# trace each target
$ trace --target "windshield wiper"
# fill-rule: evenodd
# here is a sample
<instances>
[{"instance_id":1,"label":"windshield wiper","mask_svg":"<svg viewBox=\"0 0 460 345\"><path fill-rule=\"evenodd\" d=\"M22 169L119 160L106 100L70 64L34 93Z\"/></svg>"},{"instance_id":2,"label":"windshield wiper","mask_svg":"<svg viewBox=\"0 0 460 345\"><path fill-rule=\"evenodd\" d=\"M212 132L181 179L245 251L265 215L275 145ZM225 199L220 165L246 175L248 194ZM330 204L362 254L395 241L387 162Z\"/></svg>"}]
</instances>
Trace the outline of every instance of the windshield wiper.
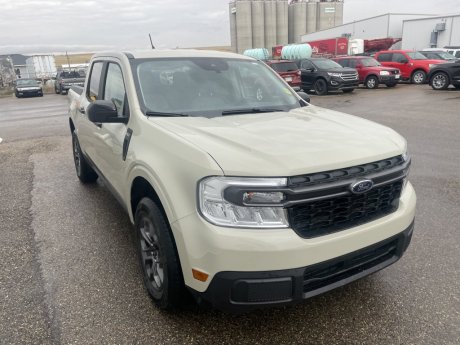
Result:
<instances>
[{"instance_id":1,"label":"windshield wiper","mask_svg":"<svg viewBox=\"0 0 460 345\"><path fill-rule=\"evenodd\" d=\"M286 111L282 109L264 108L249 108L245 109L236 109L223 111L222 114L223 116L228 115L240 114L257 113L263 113L278 112L282 112Z\"/></svg>"},{"instance_id":2,"label":"windshield wiper","mask_svg":"<svg viewBox=\"0 0 460 345\"><path fill-rule=\"evenodd\" d=\"M151 111L147 111L146 114L146 116L163 117L186 117L190 116L189 114L181 113L175 113L161 112Z\"/></svg>"}]
</instances>

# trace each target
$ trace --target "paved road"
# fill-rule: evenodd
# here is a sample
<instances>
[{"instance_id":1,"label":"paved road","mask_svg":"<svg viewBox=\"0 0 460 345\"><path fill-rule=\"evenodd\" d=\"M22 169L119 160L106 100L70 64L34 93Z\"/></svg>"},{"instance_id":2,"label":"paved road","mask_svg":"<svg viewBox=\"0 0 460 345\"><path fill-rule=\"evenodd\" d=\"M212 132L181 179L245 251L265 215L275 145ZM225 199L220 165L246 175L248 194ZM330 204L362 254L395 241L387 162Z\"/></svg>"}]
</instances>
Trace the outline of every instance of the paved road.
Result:
<instances>
[{"instance_id":1,"label":"paved road","mask_svg":"<svg viewBox=\"0 0 460 345\"><path fill-rule=\"evenodd\" d=\"M339 95L311 98L314 104L351 113L389 125L407 137L414 162L411 173L411 179L418 193L418 204L416 230L412 245L401 261L383 271L344 287L292 307L260 311L241 316L232 316L191 306L182 312L170 313L160 312L152 305L143 288L134 248L131 228L128 218L102 184L83 186L75 179L66 114L66 97L54 95L31 99L0 99L0 136L4 139L0 149L0 344L373 344L460 344L460 232L460 184L459 171L460 91L435 92L425 86L402 85L395 89L359 90L353 95Z\"/></svg>"}]
</instances>

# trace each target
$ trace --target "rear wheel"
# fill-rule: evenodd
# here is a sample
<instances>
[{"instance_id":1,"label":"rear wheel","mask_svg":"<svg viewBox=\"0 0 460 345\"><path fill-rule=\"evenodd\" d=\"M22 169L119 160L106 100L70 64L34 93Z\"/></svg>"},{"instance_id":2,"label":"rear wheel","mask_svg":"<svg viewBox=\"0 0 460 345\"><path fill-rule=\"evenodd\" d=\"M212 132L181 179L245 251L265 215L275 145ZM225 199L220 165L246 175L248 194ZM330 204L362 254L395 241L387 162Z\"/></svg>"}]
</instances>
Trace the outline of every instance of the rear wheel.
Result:
<instances>
[{"instance_id":1,"label":"rear wheel","mask_svg":"<svg viewBox=\"0 0 460 345\"><path fill-rule=\"evenodd\" d=\"M438 72L434 74L431 79L431 85L434 90L444 90L448 88L449 84L449 78L447 74L443 72Z\"/></svg>"},{"instance_id":2,"label":"rear wheel","mask_svg":"<svg viewBox=\"0 0 460 345\"><path fill-rule=\"evenodd\" d=\"M77 176L82 183L91 183L97 180L98 176L88 163L82 153L81 149L75 130L72 134L73 154L74 160Z\"/></svg>"},{"instance_id":3,"label":"rear wheel","mask_svg":"<svg viewBox=\"0 0 460 345\"><path fill-rule=\"evenodd\" d=\"M166 219L157 205L150 198L144 197L139 203L136 209L135 221L138 251L143 275L144 284L149 294L159 308L164 309L170 309L182 305L188 298L188 294L185 288L179 260L171 233Z\"/></svg>"},{"instance_id":4,"label":"rear wheel","mask_svg":"<svg viewBox=\"0 0 460 345\"><path fill-rule=\"evenodd\" d=\"M379 81L377 77L372 75L366 78L365 84L366 88L371 89L373 89L378 88L379 84Z\"/></svg>"},{"instance_id":5,"label":"rear wheel","mask_svg":"<svg viewBox=\"0 0 460 345\"><path fill-rule=\"evenodd\" d=\"M427 76L425 72L422 70L416 70L412 75L411 82L415 84L421 84L425 83L426 77Z\"/></svg>"},{"instance_id":6,"label":"rear wheel","mask_svg":"<svg viewBox=\"0 0 460 345\"><path fill-rule=\"evenodd\" d=\"M323 79L317 79L314 85L314 89L317 95L321 95L319 96L325 95L328 93L328 89L326 81Z\"/></svg>"}]
</instances>

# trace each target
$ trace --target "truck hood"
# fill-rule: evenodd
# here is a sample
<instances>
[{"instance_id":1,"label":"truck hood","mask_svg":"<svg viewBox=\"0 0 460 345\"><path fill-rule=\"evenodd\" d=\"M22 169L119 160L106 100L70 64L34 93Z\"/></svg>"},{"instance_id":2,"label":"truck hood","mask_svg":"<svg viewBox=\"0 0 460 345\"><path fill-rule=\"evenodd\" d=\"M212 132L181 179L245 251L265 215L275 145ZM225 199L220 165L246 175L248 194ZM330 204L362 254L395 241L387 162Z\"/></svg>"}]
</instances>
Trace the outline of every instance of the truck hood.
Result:
<instances>
[{"instance_id":1,"label":"truck hood","mask_svg":"<svg viewBox=\"0 0 460 345\"><path fill-rule=\"evenodd\" d=\"M310 106L285 112L228 116L212 118L199 117L177 118L150 118L149 120L182 137L210 154L226 175L241 176L293 176L308 173L336 169L375 161L401 154L406 150L406 142L401 136L389 128L363 119L310 105Z\"/></svg>"}]
</instances>

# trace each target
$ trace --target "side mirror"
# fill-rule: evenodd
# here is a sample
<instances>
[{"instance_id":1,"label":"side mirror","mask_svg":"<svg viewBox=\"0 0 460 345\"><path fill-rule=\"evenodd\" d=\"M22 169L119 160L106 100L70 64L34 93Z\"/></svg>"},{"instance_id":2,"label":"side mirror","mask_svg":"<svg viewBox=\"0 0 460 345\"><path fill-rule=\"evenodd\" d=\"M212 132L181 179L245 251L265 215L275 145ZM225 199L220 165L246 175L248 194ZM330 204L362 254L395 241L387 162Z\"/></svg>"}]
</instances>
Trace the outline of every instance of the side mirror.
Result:
<instances>
[{"instance_id":1,"label":"side mirror","mask_svg":"<svg viewBox=\"0 0 460 345\"><path fill-rule=\"evenodd\" d=\"M100 100L96 100L88 106L87 111L88 117L91 122L98 123L127 123L129 118L125 117L119 117L115 106L112 101Z\"/></svg>"},{"instance_id":2,"label":"side mirror","mask_svg":"<svg viewBox=\"0 0 460 345\"><path fill-rule=\"evenodd\" d=\"M297 91L297 93L301 98L303 100L307 102L308 103L310 103L310 99L309 95L304 92L300 91Z\"/></svg>"}]
</instances>

